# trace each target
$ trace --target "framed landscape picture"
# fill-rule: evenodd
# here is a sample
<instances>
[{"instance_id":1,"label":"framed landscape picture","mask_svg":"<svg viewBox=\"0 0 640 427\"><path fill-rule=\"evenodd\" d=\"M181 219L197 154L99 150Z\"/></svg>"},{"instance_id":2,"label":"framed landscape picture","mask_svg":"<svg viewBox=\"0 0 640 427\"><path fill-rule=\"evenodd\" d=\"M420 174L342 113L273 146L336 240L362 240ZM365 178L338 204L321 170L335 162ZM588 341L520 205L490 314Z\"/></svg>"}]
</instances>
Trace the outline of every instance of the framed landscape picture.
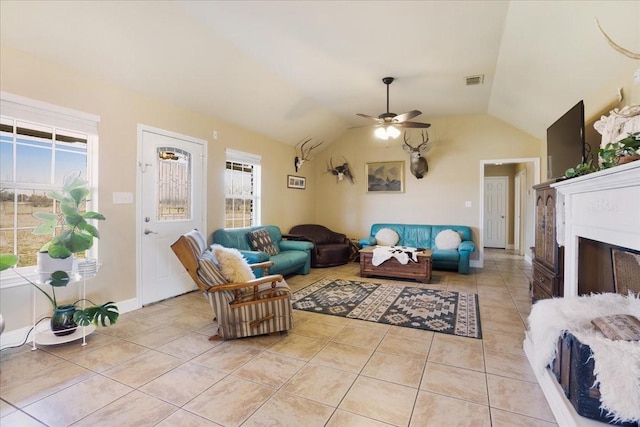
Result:
<instances>
[{"instance_id":1,"label":"framed landscape picture","mask_svg":"<svg viewBox=\"0 0 640 427\"><path fill-rule=\"evenodd\" d=\"M405 179L404 176L404 161L388 161L384 162L371 162L366 164L367 192L372 193L384 192L387 193L400 193L404 192Z\"/></svg>"},{"instance_id":2,"label":"framed landscape picture","mask_svg":"<svg viewBox=\"0 0 640 427\"><path fill-rule=\"evenodd\" d=\"M288 188L301 189L305 189L306 187L306 178L304 177L296 176L292 175L288 175L287 178L287 186Z\"/></svg>"}]
</instances>

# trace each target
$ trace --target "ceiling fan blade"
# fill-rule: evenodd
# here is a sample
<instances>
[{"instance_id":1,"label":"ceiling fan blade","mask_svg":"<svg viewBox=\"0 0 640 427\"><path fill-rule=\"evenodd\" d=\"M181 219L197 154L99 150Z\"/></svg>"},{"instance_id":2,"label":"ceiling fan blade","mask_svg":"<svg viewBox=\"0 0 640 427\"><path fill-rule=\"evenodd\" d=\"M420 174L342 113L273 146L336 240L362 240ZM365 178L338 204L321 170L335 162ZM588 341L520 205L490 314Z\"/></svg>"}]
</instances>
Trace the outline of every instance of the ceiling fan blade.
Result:
<instances>
[{"instance_id":1,"label":"ceiling fan blade","mask_svg":"<svg viewBox=\"0 0 640 427\"><path fill-rule=\"evenodd\" d=\"M373 120L379 123L383 122L383 120L377 117L372 116L364 114L358 113L357 114L358 116L369 119Z\"/></svg>"},{"instance_id":2,"label":"ceiling fan blade","mask_svg":"<svg viewBox=\"0 0 640 427\"><path fill-rule=\"evenodd\" d=\"M398 126L409 128L428 128L432 125L428 123L415 122L411 122L405 121L406 122L397 123Z\"/></svg>"},{"instance_id":3,"label":"ceiling fan blade","mask_svg":"<svg viewBox=\"0 0 640 427\"><path fill-rule=\"evenodd\" d=\"M393 122L404 122L422 114L421 111L417 110L413 110L399 115L393 118Z\"/></svg>"}]
</instances>

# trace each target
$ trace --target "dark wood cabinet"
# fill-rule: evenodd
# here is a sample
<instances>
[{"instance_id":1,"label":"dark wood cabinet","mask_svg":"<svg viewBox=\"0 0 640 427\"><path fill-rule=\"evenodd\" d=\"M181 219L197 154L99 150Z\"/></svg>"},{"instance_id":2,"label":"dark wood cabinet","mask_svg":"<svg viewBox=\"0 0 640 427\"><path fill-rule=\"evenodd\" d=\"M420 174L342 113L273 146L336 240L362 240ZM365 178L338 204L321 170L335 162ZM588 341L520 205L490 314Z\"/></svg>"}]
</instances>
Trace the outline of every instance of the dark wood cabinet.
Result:
<instances>
[{"instance_id":1,"label":"dark wood cabinet","mask_svg":"<svg viewBox=\"0 0 640 427\"><path fill-rule=\"evenodd\" d=\"M563 296L563 267L564 261L563 256L564 252L562 247L558 247L556 236L556 190L549 186L554 181L537 185L533 187L536 193L536 216L535 241L533 265L533 275L531 281L532 297L534 302L540 299Z\"/></svg>"}]
</instances>

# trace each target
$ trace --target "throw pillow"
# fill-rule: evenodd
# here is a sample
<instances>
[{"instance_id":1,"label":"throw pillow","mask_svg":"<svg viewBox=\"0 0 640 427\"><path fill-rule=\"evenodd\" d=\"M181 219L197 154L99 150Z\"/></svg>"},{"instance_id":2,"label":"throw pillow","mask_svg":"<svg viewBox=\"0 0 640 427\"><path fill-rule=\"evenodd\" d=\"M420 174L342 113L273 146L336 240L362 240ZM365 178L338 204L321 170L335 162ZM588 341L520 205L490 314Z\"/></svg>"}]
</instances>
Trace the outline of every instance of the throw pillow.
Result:
<instances>
[{"instance_id":1,"label":"throw pillow","mask_svg":"<svg viewBox=\"0 0 640 427\"><path fill-rule=\"evenodd\" d=\"M265 227L257 230L253 231L247 233L251 247L255 250L265 252L271 256L279 254L279 249L276 244L274 244L268 231Z\"/></svg>"},{"instance_id":2,"label":"throw pillow","mask_svg":"<svg viewBox=\"0 0 640 427\"><path fill-rule=\"evenodd\" d=\"M448 250L457 249L460 244L462 240L460 234L453 230L449 229L441 231L436 237L435 240L436 247L439 249Z\"/></svg>"},{"instance_id":3,"label":"throw pillow","mask_svg":"<svg viewBox=\"0 0 640 427\"><path fill-rule=\"evenodd\" d=\"M392 246L397 244L399 240L399 236L394 230L387 228L382 228L374 236L378 245L387 246Z\"/></svg>"},{"instance_id":4,"label":"throw pillow","mask_svg":"<svg viewBox=\"0 0 640 427\"><path fill-rule=\"evenodd\" d=\"M604 336L612 340L617 340L636 341L640 340L640 319L634 316L626 314L606 316L593 319L591 322L594 326L604 334Z\"/></svg>"},{"instance_id":5,"label":"throw pillow","mask_svg":"<svg viewBox=\"0 0 640 427\"><path fill-rule=\"evenodd\" d=\"M218 262L223 276L231 283L243 283L255 278L255 276L247 261L237 249L233 248L228 248L215 244L210 247Z\"/></svg>"}]
</instances>

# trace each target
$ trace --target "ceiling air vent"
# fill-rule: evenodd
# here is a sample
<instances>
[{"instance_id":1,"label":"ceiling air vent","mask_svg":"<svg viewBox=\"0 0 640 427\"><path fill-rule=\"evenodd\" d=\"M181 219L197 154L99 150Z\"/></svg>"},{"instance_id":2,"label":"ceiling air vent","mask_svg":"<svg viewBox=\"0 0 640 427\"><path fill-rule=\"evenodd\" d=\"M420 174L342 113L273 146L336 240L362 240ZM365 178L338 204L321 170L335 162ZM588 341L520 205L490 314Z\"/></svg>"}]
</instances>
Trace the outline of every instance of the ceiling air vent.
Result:
<instances>
[{"instance_id":1,"label":"ceiling air vent","mask_svg":"<svg viewBox=\"0 0 640 427\"><path fill-rule=\"evenodd\" d=\"M468 86L473 85L477 85L482 84L484 79L484 75L480 74L480 75L469 76L465 77L467 87Z\"/></svg>"}]
</instances>

